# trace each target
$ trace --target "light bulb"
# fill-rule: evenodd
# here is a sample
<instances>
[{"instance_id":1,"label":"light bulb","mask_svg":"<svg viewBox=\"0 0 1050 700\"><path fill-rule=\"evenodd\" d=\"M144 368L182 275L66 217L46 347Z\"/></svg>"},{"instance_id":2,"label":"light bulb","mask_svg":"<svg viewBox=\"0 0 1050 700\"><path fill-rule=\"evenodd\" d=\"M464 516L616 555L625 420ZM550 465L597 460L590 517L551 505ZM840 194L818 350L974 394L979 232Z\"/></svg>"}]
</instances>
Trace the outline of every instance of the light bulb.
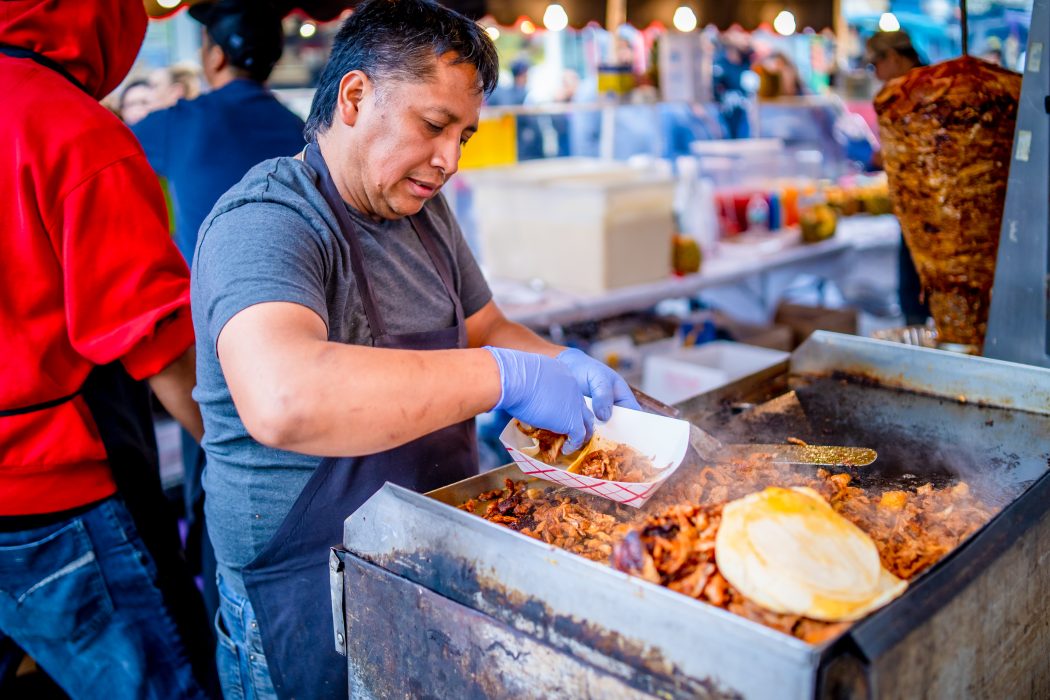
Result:
<instances>
[{"instance_id":1,"label":"light bulb","mask_svg":"<svg viewBox=\"0 0 1050 700\"><path fill-rule=\"evenodd\" d=\"M673 17L673 25L679 31L685 33L693 31L697 26L697 18L692 8L683 5L677 8Z\"/></svg>"},{"instance_id":2,"label":"light bulb","mask_svg":"<svg viewBox=\"0 0 1050 700\"><path fill-rule=\"evenodd\" d=\"M777 33L784 36L789 36L794 34L797 28L795 16L789 11L783 10L774 18L773 27Z\"/></svg>"},{"instance_id":3,"label":"light bulb","mask_svg":"<svg viewBox=\"0 0 1050 700\"><path fill-rule=\"evenodd\" d=\"M557 32L565 29L568 25L568 16L563 6L557 3L552 3L547 7L543 17L543 21L544 25L548 30Z\"/></svg>"},{"instance_id":4,"label":"light bulb","mask_svg":"<svg viewBox=\"0 0 1050 700\"><path fill-rule=\"evenodd\" d=\"M299 33L302 38L307 39L312 37L316 34L317 30L317 26L310 22L304 22L299 29Z\"/></svg>"},{"instance_id":5,"label":"light bulb","mask_svg":"<svg viewBox=\"0 0 1050 700\"><path fill-rule=\"evenodd\" d=\"M167 9L171 9L176 7L180 4L181 0L157 0L157 4L161 7Z\"/></svg>"},{"instance_id":6,"label":"light bulb","mask_svg":"<svg viewBox=\"0 0 1050 700\"><path fill-rule=\"evenodd\" d=\"M528 35L533 34L536 30L534 23L527 19L521 22L520 26L520 30L523 34Z\"/></svg>"},{"instance_id":7,"label":"light bulb","mask_svg":"<svg viewBox=\"0 0 1050 700\"><path fill-rule=\"evenodd\" d=\"M884 32L892 32L899 31L901 28L898 18L891 11L881 14L878 25L880 30Z\"/></svg>"},{"instance_id":8,"label":"light bulb","mask_svg":"<svg viewBox=\"0 0 1050 700\"><path fill-rule=\"evenodd\" d=\"M499 29L495 26L488 26L485 30L488 35L493 42L497 41L501 34Z\"/></svg>"}]
</instances>

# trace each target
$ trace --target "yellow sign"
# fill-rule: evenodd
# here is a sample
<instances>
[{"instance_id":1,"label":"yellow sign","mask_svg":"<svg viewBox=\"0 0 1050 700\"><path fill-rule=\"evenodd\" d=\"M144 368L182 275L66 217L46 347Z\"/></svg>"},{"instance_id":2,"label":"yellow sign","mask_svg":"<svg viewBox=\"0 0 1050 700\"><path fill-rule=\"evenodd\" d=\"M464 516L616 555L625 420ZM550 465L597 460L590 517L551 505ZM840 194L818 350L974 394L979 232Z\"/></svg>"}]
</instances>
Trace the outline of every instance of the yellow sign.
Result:
<instances>
[{"instance_id":1,"label":"yellow sign","mask_svg":"<svg viewBox=\"0 0 1050 700\"><path fill-rule=\"evenodd\" d=\"M459 169L470 169L513 164L517 162L516 136L516 117L510 113L480 120L478 130L463 149L459 164Z\"/></svg>"}]
</instances>

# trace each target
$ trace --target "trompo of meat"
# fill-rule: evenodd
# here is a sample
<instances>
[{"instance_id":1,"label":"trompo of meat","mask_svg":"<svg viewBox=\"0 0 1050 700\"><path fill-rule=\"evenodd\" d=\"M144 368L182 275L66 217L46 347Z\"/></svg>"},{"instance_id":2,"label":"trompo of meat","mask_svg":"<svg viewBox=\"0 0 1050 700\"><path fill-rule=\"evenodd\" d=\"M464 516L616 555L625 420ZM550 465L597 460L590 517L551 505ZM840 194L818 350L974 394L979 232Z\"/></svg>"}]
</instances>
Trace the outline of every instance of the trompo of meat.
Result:
<instances>
[{"instance_id":1,"label":"trompo of meat","mask_svg":"<svg viewBox=\"0 0 1050 700\"><path fill-rule=\"evenodd\" d=\"M980 350L986 330L1022 76L972 57L965 56L927 67L918 68L888 83L874 100L881 134L884 161L894 205L908 247L913 258L941 341L974 346Z\"/></svg>"}]
</instances>

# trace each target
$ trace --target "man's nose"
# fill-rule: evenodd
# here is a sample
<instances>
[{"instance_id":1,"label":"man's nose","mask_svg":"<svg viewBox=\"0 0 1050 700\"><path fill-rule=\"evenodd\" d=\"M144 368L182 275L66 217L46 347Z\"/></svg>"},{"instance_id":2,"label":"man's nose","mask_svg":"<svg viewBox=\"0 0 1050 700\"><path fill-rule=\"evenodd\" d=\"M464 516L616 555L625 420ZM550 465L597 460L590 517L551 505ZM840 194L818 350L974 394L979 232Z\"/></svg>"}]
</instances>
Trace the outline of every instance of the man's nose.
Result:
<instances>
[{"instance_id":1,"label":"man's nose","mask_svg":"<svg viewBox=\"0 0 1050 700\"><path fill-rule=\"evenodd\" d=\"M446 180L454 174L458 169L458 164L461 153L461 145L459 139L454 137L441 139L435 149L431 163L432 166L440 169L443 173Z\"/></svg>"}]
</instances>

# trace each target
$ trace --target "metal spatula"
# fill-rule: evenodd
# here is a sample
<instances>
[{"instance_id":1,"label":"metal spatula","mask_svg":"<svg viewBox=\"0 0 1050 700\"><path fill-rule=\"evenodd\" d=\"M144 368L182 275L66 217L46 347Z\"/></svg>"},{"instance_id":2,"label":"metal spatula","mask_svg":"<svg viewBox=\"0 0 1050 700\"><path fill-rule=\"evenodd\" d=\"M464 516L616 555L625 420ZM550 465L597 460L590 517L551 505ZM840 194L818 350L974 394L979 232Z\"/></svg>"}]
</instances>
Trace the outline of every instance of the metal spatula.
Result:
<instances>
[{"instance_id":1,"label":"metal spatula","mask_svg":"<svg viewBox=\"0 0 1050 700\"><path fill-rule=\"evenodd\" d=\"M690 424L690 446L703 459L714 461L725 461L735 459L744 459L754 456L780 463L802 464L824 466L862 467L873 463L877 458L877 451L867 448L786 444L725 444L696 425ZM679 419L680 411L655 399L638 390L632 389L641 406L647 412Z\"/></svg>"}]
</instances>

